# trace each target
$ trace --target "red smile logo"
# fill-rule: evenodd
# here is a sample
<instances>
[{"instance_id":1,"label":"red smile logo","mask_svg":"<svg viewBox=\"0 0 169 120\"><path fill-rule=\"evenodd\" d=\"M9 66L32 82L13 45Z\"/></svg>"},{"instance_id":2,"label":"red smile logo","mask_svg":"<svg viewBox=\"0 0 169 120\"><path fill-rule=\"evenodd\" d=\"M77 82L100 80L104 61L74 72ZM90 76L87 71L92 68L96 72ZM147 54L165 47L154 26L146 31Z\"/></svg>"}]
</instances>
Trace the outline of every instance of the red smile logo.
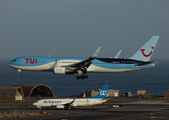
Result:
<instances>
[{"instance_id":1,"label":"red smile logo","mask_svg":"<svg viewBox=\"0 0 169 120\"><path fill-rule=\"evenodd\" d=\"M142 54L146 57L147 57L151 56L152 52L152 51L147 55L144 53L145 49L140 49L141 52L142 50ZM154 49L153 45L151 48L152 49Z\"/></svg>"}]
</instances>

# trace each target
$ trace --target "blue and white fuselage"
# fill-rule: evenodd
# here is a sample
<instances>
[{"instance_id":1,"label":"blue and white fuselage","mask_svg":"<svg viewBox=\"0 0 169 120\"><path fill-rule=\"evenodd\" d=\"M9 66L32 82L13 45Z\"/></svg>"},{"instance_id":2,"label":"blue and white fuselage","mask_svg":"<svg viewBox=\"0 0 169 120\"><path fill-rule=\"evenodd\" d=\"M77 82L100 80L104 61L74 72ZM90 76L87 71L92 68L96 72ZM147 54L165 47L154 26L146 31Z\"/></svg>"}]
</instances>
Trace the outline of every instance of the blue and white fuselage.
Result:
<instances>
[{"instance_id":1,"label":"blue and white fuselage","mask_svg":"<svg viewBox=\"0 0 169 120\"><path fill-rule=\"evenodd\" d=\"M69 65L78 63L87 59L89 58L80 58L62 57L40 57L26 56L24 57L20 57L15 59L9 63L10 66L16 69L28 71L54 71L55 66L56 67L60 67L67 66ZM114 73L125 72L135 70L139 70L139 69L152 67L156 64L152 63L147 65L141 66L136 66L137 64L142 63L144 62L142 61L140 61L128 59L123 59L105 58L95 58L92 62L92 64L87 68L87 72L94 72L98 73L102 72L107 73Z\"/></svg>"},{"instance_id":2,"label":"blue and white fuselage","mask_svg":"<svg viewBox=\"0 0 169 120\"><path fill-rule=\"evenodd\" d=\"M50 107L63 108L67 108L71 109L79 106L89 106L93 105L102 104L102 103L107 101L109 99L106 99L108 91L109 84L106 84L102 89L97 95L97 96L89 98L76 98L72 99L74 98L70 99L42 99L37 101L32 104L35 106L37 106L37 108L46 107Z\"/></svg>"},{"instance_id":3,"label":"blue and white fuselage","mask_svg":"<svg viewBox=\"0 0 169 120\"><path fill-rule=\"evenodd\" d=\"M49 57L27 56L15 58L14 60L9 63L9 66L18 70L19 74L22 70L27 71L52 71L56 74L71 74L78 73L79 75L78 79L80 78L84 79L85 77L87 78L88 76L84 76L87 72L100 73L116 73L125 72L147 68L149 68L155 66L155 64L151 61L149 61L152 55L159 37L160 36L154 36L144 45L131 57L127 59L123 58L96 58L97 55L101 47L98 48L95 52L90 58L74 57ZM83 74L82 76L80 75Z\"/></svg>"}]
</instances>

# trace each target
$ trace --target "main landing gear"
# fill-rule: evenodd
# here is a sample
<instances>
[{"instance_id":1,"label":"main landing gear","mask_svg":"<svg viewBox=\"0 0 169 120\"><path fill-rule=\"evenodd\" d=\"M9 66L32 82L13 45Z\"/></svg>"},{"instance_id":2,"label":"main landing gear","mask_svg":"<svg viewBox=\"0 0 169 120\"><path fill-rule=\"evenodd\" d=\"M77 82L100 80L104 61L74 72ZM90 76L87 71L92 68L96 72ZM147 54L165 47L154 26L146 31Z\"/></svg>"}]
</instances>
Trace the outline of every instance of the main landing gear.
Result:
<instances>
[{"instance_id":1,"label":"main landing gear","mask_svg":"<svg viewBox=\"0 0 169 120\"><path fill-rule=\"evenodd\" d=\"M69 111L70 110L75 108L74 107L68 106Z\"/></svg>"},{"instance_id":2,"label":"main landing gear","mask_svg":"<svg viewBox=\"0 0 169 120\"><path fill-rule=\"evenodd\" d=\"M83 79L81 80L86 79L88 78L88 75L83 75L75 77L78 79Z\"/></svg>"},{"instance_id":3,"label":"main landing gear","mask_svg":"<svg viewBox=\"0 0 169 120\"><path fill-rule=\"evenodd\" d=\"M21 70L18 69L18 70L19 75L17 76L22 77Z\"/></svg>"},{"instance_id":4,"label":"main landing gear","mask_svg":"<svg viewBox=\"0 0 169 120\"><path fill-rule=\"evenodd\" d=\"M79 75L80 76L75 77L78 79L83 79L81 80L86 79L88 78L88 75L84 75L86 72L83 71L82 73L82 70L77 70L77 71ZM82 76L82 74L83 74L83 75Z\"/></svg>"}]
</instances>

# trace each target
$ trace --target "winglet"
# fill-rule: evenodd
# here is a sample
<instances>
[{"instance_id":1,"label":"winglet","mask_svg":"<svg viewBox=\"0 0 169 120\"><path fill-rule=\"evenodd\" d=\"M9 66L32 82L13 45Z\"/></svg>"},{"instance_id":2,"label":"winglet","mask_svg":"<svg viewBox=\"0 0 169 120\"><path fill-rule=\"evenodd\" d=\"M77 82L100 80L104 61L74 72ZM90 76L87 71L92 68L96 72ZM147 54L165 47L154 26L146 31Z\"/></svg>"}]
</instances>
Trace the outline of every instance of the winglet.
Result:
<instances>
[{"instance_id":1,"label":"winglet","mask_svg":"<svg viewBox=\"0 0 169 120\"><path fill-rule=\"evenodd\" d=\"M120 50L115 56L114 58L118 58L120 55L122 50Z\"/></svg>"},{"instance_id":2,"label":"winglet","mask_svg":"<svg viewBox=\"0 0 169 120\"><path fill-rule=\"evenodd\" d=\"M76 98L75 96L73 100L71 103L75 103L74 102Z\"/></svg>"},{"instance_id":3,"label":"winglet","mask_svg":"<svg viewBox=\"0 0 169 120\"><path fill-rule=\"evenodd\" d=\"M91 64L92 60L96 58L101 48L102 47L98 47L98 49L94 52L92 56L85 60L77 63L66 66L67 68L68 66L71 70L71 67L73 67L77 69L80 69L86 67L84 68L88 68Z\"/></svg>"},{"instance_id":4,"label":"winglet","mask_svg":"<svg viewBox=\"0 0 169 120\"><path fill-rule=\"evenodd\" d=\"M97 49L90 58L96 58L101 48L102 47L98 47Z\"/></svg>"}]
</instances>

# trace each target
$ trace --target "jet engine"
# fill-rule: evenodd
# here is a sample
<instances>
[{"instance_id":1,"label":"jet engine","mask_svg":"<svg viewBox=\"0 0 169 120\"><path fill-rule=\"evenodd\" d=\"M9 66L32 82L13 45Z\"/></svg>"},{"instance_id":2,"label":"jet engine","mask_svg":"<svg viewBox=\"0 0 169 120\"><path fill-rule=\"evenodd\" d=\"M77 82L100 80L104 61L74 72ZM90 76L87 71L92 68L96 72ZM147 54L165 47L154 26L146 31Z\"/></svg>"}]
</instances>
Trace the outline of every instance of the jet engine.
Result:
<instances>
[{"instance_id":1,"label":"jet engine","mask_svg":"<svg viewBox=\"0 0 169 120\"><path fill-rule=\"evenodd\" d=\"M54 66L54 73L57 74L74 74L73 70L68 69L65 67L56 66L55 68Z\"/></svg>"}]
</instances>

